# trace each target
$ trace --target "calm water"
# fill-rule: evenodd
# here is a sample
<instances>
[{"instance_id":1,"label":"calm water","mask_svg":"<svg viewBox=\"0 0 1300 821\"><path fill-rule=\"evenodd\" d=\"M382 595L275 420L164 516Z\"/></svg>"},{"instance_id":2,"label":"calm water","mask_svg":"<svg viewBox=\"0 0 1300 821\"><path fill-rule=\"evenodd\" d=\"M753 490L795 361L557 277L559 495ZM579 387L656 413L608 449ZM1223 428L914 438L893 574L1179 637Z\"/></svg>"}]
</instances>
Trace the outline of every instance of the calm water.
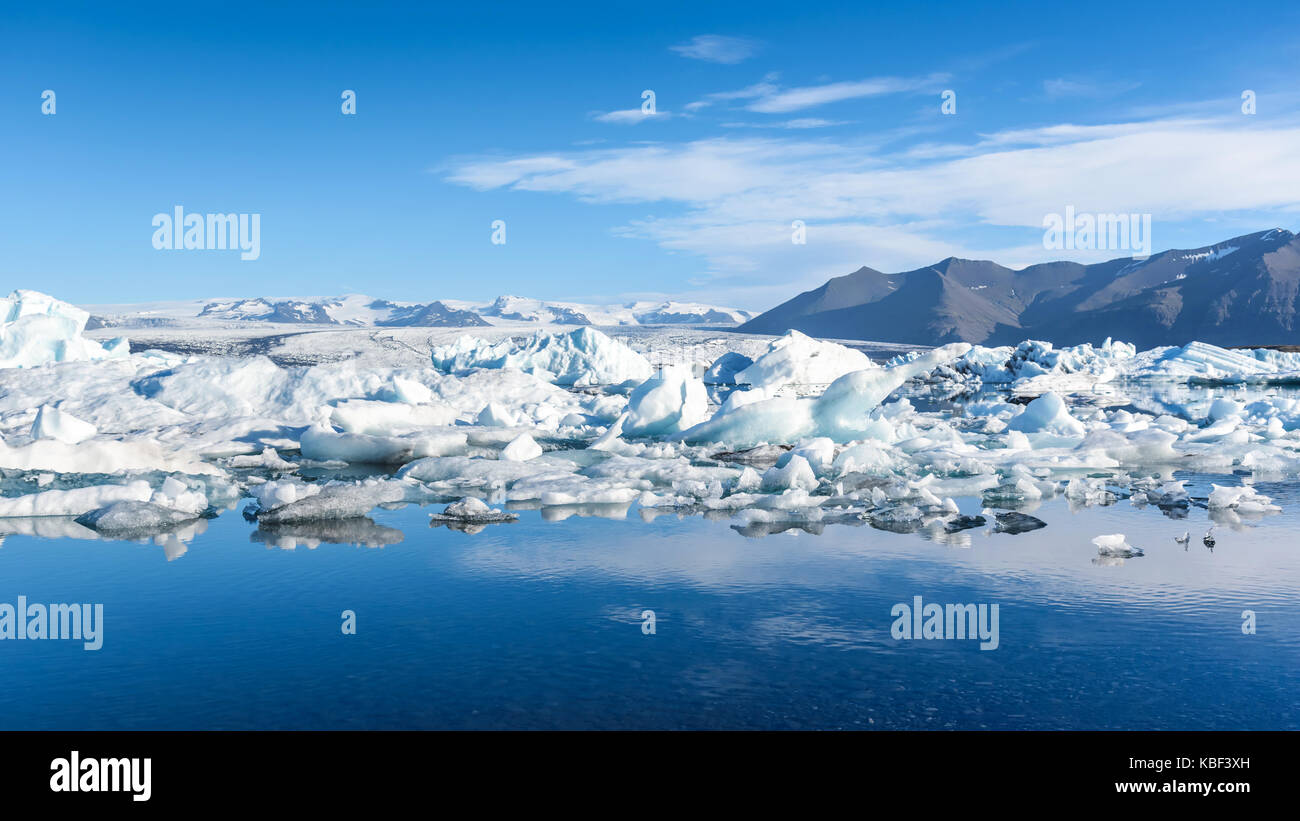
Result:
<instances>
[{"instance_id":1,"label":"calm water","mask_svg":"<svg viewBox=\"0 0 1300 821\"><path fill-rule=\"evenodd\" d=\"M219 517L172 559L157 545L9 535L0 548L0 601L103 602L106 638L100 652L85 652L78 642L0 641L0 728L1300 728L1300 547L1295 536L1300 499L1294 485L1260 485L1287 511L1241 530L1219 527L1213 553L1200 544L1207 512L1193 507L1184 521L1122 503L1073 512L1061 498L1032 511L1049 526L1019 536L971 531L970 547L954 547L912 535L841 525L747 539L724 522L674 516L546 520L537 510L474 535L428 526L428 507L375 512L372 522L295 531L299 546L289 551L232 512ZM927 602L999 604L1000 648L982 652L974 641L894 641L890 608L918 594ZM1092 536L1121 531L1147 555L1109 566L1096 564ZM386 546L303 545L312 535ZM340 613L357 613L357 635L342 635ZM1243 635L1241 612L1257 612L1257 634ZM656 612L657 634L642 634L640 613ZM1187 529L1195 538L1186 550L1172 539ZM1194 480L1188 490L1204 496L1206 481ZM962 512L978 513L978 500L965 500Z\"/></svg>"}]
</instances>

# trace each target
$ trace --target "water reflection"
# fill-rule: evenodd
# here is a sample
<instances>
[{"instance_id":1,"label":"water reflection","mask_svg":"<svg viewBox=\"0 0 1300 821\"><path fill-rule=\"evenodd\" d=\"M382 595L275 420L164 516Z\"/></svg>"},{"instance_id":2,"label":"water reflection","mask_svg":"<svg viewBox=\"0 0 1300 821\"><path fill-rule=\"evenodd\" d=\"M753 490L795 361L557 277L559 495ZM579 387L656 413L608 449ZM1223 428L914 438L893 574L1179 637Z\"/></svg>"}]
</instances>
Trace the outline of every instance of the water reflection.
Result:
<instances>
[{"instance_id":1,"label":"water reflection","mask_svg":"<svg viewBox=\"0 0 1300 821\"><path fill-rule=\"evenodd\" d=\"M401 543L405 537L401 530L378 524L368 516L344 519L281 524L261 523L249 537L252 542L265 544L269 547L291 550L301 546L312 550L322 544L335 544L374 548Z\"/></svg>"},{"instance_id":2,"label":"water reflection","mask_svg":"<svg viewBox=\"0 0 1300 821\"><path fill-rule=\"evenodd\" d=\"M74 517L48 516L44 517L18 517L0 518L0 545L7 536L26 536L49 540L72 539L76 540L106 542L124 542L162 547L165 559L170 562L184 555L188 549L188 545L208 530L208 520L200 518L152 530L137 530L128 532L102 533L78 523Z\"/></svg>"}]
</instances>

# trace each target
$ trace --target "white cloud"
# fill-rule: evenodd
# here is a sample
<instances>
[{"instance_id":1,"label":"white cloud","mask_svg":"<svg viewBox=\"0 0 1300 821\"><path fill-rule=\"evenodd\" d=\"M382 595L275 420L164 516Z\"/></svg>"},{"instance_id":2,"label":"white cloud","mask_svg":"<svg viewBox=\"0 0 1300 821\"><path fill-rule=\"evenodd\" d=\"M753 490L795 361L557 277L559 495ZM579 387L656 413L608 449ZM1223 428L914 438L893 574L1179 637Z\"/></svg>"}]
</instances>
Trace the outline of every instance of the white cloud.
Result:
<instances>
[{"instance_id":1,"label":"white cloud","mask_svg":"<svg viewBox=\"0 0 1300 821\"><path fill-rule=\"evenodd\" d=\"M1043 92L1047 99L1052 100L1064 98L1095 98L1115 96L1139 87L1140 83L1133 81L1104 82L1092 80L1072 78L1055 78L1043 81Z\"/></svg>"},{"instance_id":2,"label":"white cloud","mask_svg":"<svg viewBox=\"0 0 1300 821\"><path fill-rule=\"evenodd\" d=\"M594 113L590 116L595 120L601 122L623 125L632 125L656 119L660 120L669 118L671 114L666 111L645 112L639 109L616 110L602 113Z\"/></svg>"},{"instance_id":3,"label":"white cloud","mask_svg":"<svg viewBox=\"0 0 1300 821\"><path fill-rule=\"evenodd\" d=\"M889 154L865 141L744 136L515 157L467 159L454 165L449 180L480 189L505 188L563 194L589 202L643 203L659 212L620 228L618 234L652 240L666 249L699 255L720 284L732 275L759 289L790 289L868 264L882 270L908 270L954 254L1023 265L1060 256L1041 247L1043 217L1072 205L1078 212L1152 213L1158 248L1162 223L1275 214L1294 208L1300 184L1300 124L1236 119L1215 120L1176 119L1088 126L1060 125L984 135L975 145L936 145ZM795 218L807 222L807 245L792 246L789 226Z\"/></svg>"},{"instance_id":4,"label":"white cloud","mask_svg":"<svg viewBox=\"0 0 1300 821\"><path fill-rule=\"evenodd\" d=\"M811 107L852 99L926 90L937 90L940 84L951 78L945 74L936 74L921 78L878 77L861 80L779 90L761 96L748 106L749 110L762 113L787 113Z\"/></svg>"},{"instance_id":5,"label":"white cloud","mask_svg":"<svg viewBox=\"0 0 1300 821\"><path fill-rule=\"evenodd\" d=\"M689 103L684 107L688 110L695 111L707 107L719 102L725 102L769 96L780 91L776 81L777 76L774 72L766 76L762 81L738 90L723 92L717 92L706 95L703 99Z\"/></svg>"},{"instance_id":6,"label":"white cloud","mask_svg":"<svg viewBox=\"0 0 1300 821\"><path fill-rule=\"evenodd\" d=\"M708 34L696 36L686 43L671 46L670 49L687 58L723 64L736 64L754 55L759 49L761 45L758 41L750 38Z\"/></svg>"},{"instance_id":7,"label":"white cloud","mask_svg":"<svg viewBox=\"0 0 1300 821\"><path fill-rule=\"evenodd\" d=\"M819 118L797 118L778 122L756 123L740 122L723 123L723 127L730 128L771 128L797 130L828 127L849 124L849 121L836 121Z\"/></svg>"}]
</instances>

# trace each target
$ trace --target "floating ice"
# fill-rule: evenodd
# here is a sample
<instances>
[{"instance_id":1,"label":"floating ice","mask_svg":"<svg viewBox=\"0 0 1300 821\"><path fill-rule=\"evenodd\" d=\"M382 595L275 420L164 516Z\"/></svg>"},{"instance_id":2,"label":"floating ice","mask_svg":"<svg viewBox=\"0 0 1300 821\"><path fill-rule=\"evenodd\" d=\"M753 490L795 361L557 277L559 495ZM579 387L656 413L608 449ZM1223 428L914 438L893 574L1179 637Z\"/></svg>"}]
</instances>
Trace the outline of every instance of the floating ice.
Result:
<instances>
[{"instance_id":1,"label":"floating ice","mask_svg":"<svg viewBox=\"0 0 1300 821\"><path fill-rule=\"evenodd\" d=\"M122 502L147 503L183 514L185 518L193 518L209 507L209 502L201 482L194 487L173 477L167 477L156 491L147 481L139 479L120 484L105 484L67 489L56 489L0 499L0 517L55 516L79 516Z\"/></svg>"},{"instance_id":2,"label":"floating ice","mask_svg":"<svg viewBox=\"0 0 1300 821\"><path fill-rule=\"evenodd\" d=\"M1184 346L1159 349L1146 352L1134 363L1140 366L1130 373L1134 378L1174 379L1205 384L1231 384L1249 382L1298 381L1296 371L1300 371L1300 355L1263 349L1253 350L1227 349L1201 342L1191 342Z\"/></svg>"},{"instance_id":3,"label":"floating ice","mask_svg":"<svg viewBox=\"0 0 1300 821\"><path fill-rule=\"evenodd\" d=\"M40 470L64 473L107 474L152 470L196 474L220 472L215 466L189 459L182 453L169 452L153 442L138 439L94 440L73 445L56 439L41 439L13 447L0 440L0 468L24 470Z\"/></svg>"},{"instance_id":4,"label":"floating ice","mask_svg":"<svg viewBox=\"0 0 1300 821\"><path fill-rule=\"evenodd\" d=\"M1127 543L1125 534L1108 534L1094 537L1091 542L1097 546L1099 554L1103 556L1120 557L1128 558L1143 555L1143 551Z\"/></svg>"},{"instance_id":5,"label":"floating ice","mask_svg":"<svg viewBox=\"0 0 1300 821\"><path fill-rule=\"evenodd\" d=\"M999 512L995 514L995 531L1014 535L1046 527L1046 523L1036 517L1018 512L1012 511L1010 512Z\"/></svg>"},{"instance_id":6,"label":"floating ice","mask_svg":"<svg viewBox=\"0 0 1300 821\"><path fill-rule=\"evenodd\" d=\"M393 543L385 529L362 517L375 507L483 494L494 502L539 508L548 520L574 515L622 516L636 502L644 515L674 511L738 516L745 535L864 522L964 547L981 517L961 517L954 496L1023 511L998 514L996 530L1013 533L1044 525L1026 513L1063 490L1072 507L1131 499L1134 506L1158 505L1173 516L1195 503L1172 471L1288 477L1300 474L1300 399L1239 388L1214 392L1159 383L1225 384L1300 381L1300 355L1271 351L1231 351L1200 343L1139 353L1123 343L1057 349L1038 341L997 349L956 345L901 357L881 369L857 351L790 333L753 362L737 351L717 357L719 338L681 352L677 336L638 337L648 348L712 365L702 381L690 366L667 366L655 376L642 356L591 329L490 344L475 339L443 347L431 366L384 367L365 360L283 368L265 357L180 356L156 351L57 364L57 379L45 368L9 370L0 393L0 516L80 516L105 533L146 534L206 515L250 493L268 543L318 544L316 533L356 533L368 543ZM1209 504L1211 521L1235 527L1278 508L1250 487L1214 487ZM398 478L334 483L287 478L302 468L349 463L397 466ZM705 384L746 372L751 383L731 392L711 418ZM1040 394L1026 406L968 392L976 381L1009 385L1018 394ZM914 399L885 400L907 380L920 376L932 384L913 386ZM94 539L95 531L68 521L60 531ZM10 517L0 533L36 531ZM754 340L736 339L752 355ZM1149 382L1129 392L1126 381Z\"/></svg>"},{"instance_id":7,"label":"floating ice","mask_svg":"<svg viewBox=\"0 0 1300 821\"><path fill-rule=\"evenodd\" d=\"M736 385L736 374L744 370L755 362L750 357L734 352L728 352L717 358L706 371L702 381L707 385Z\"/></svg>"},{"instance_id":8,"label":"floating ice","mask_svg":"<svg viewBox=\"0 0 1300 821\"><path fill-rule=\"evenodd\" d=\"M52 406L44 405L38 410L31 432L32 439L55 439L61 442L74 445L91 438L97 434L97 429L94 425L79 419Z\"/></svg>"},{"instance_id":9,"label":"floating ice","mask_svg":"<svg viewBox=\"0 0 1300 821\"><path fill-rule=\"evenodd\" d=\"M435 347L432 351L433 365L443 371L456 372L476 368L499 369L510 368L537 375L556 384L576 386L621 384L631 381L643 381L651 376L652 368L646 359L620 342L590 327L584 327L569 333L559 334L540 332L519 342L509 339L493 344L478 338L466 336L449 345Z\"/></svg>"},{"instance_id":10,"label":"floating ice","mask_svg":"<svg viewBox=\"0 0 1300 821\"><path fill-rule=\"evenodd\" d=\"M502 450L500 454L501 459L520 462L530 460L542 455L543 449L529 434L525 433L509 442Z\"/></svg>"},{"instance_id":11,"label":"floating ice","mask_svg":"<svg viewBox=\"0 0 1300 821\"><path fill-rule=\"evenodd\" d=\"M90 316L86 311L39 292L30 290L15 290L6 298L0 299L0 368L30 367L54 363L84 360L95 360L128 355L128 345L126 339L115 339L104 345L81 335Z\"/></svg>"},{"instance_id":12,"label":"floating ice","mask_svg":"<svg viewBox=\"0 0 1300 821\"><path fill-rule=\"evenodd\" d=\"M295 480L282 480L266 483L251 489L259 508L256 514L258 521L270 524L361 517L380 505L419 500L423 494L411 483L381 477L354 482L338 481L308 484Z\"/></svg>"},{"instance_id":13,"label":"floating ice","mask_svg":"<svg viewBox=\"0 0 1300 821\"><path fill-rule=\"evenodd\" d=\"M818 485L818 481L809 462L804 456L791 453L783 466L774 466L764 473L762 477L762 489L769 491L802 490L815 490Z\"/></svg>"},{"instance_id":14,"label":"floating ice","mask_svg":"<svg viewBox=\"0 0 1300 821\"><path fill-rule=\"evenodd\" d=\"M826 385L848 373L879 367L860 351L835 343L814 339L792 329L785 335L770 343L768 351L747 367L735 373L734 383L774 390L785 386Z\"/></svg>"},{"instance_id":15,"label":"floating ice","mask_svg":"<svg viewBox=\"0 0 1300 821\"><path fill-rule=\"evenodd\" d=\"M463 453L467 446L467 435L453 430L392 436L381 436L366 434L337 432L323 425L316 425L307 429L301 436L301 451L304 458L325 462L338 461L350 463L401 465L420 458Z\"/></svg>"},{"instance_id":16,"label":"floating ice","mask_svg":"<svg viewBox=\"0 0 1300 821\"><path fill-rule=\"evenodd\" d=\"M1254 488L1248 485L1236 486L1223 486L1212 484L1212 490L1209 496L1208 505L1211 510L1219 509L1224 510L1230 509L1242 513L1264 513L1281 511L1280 507L1273 504L1271 498L1260 493Z\"/></svg>"},{"instance_id":17,"label":"floating ice","mask_svg":"<svg viewBox=\"0 0 1300 821\"><path fill-rule=\"evenodd\" d=\"M1040 396L1027 404L1023 412L1008 423L1009 429L1026 433L1050 433L1062 436L1083 436L1086 432L1085 426L1071 416L1063 400L1057 394L1049 392Z\"/></svg>"},{"instance_id":18,"label":"floating ice","mask_svg":"<svg viewBox=\"0 0 1300 821\"><path fill-rule=\"evenodd\" d=\"M99 485L63 490L51 490L0 499L0 517L63 516L78 516L121 501L147 502L154 493L148 482L137 480L122 484Z\"/></svg>"},{"instance_id":19,"label":"floating ice","mask_svg":"<svg viewBox=\"0 0 1300 821\"><path fill-rule=\"evenodd\" d=\"M385 435L410 432L425 428L452 425L457 421L459 414L457 410L441 403L411 404L359 399L349 399L341 402L334 407L330 415L330 422L345 432L376 435Z\"/></svg>"},{"instance_id":20,"label":"floating ice","mask_svg":"<svg viewBox=\"0 0 1300 821\"><path fill-rule=\"evenodd\" d=\"M120 537L128 537L150 535L170 530L197 519L196 514L144 501L124 500L82 515L76 519L77 523L103 534Z\"/></svg>"},{"instance_id":21,"label":"floating ice","mask_svg":"<svg viewBox=\"0 0 1300 821\"><path fill-rule=\"evenodd\" d=\"M477 497L464 497L458 501L447 505L441 514L431 514L431 520L442 522L460 522L474 524L481 524L514 521L518 518L517 514L494 510Z\"/></svg>"},{"instance_id":22,"label":"floating ice","mask_svg":"<svg viewBox=\"0 0 1300 821\"><path fill-rule=\"evenodd\" d=\"M964 343L954 343L927 352L905 362L900 362L888 368L875 367L846 374L833 381L820 397L813 399L778 397L752 402L725 413L720 411L711 419L685 431L681 436L686 442L723 442L736 447L752 446L765 442L788 442L811 436L824 436L841 443L869 436L874 426L868 414L892 392L912 377L929 372L936 367L969 351L970 346Z\"/></svg>"},{"instance_id":23,"label":"floating ice","mask_svg":"<svg viewBox=\"0 0 1300 821\"><path fill-rule=\"evenodd\" d=\"M296 463L281 458L275 448L267 447L259 455L237 455L229 458L226 462L227 467L248 469L259 468L275 471L293 471L299 467Z\"/></svg>"},{"instance_id":24,"label":"floating ice","mask_svg":"<svg viewBox=\"0 0 1300 821\"><path fill-rule=\"evenodd\" d=\"M627 415L622 424L622 434L629 436L643 436L677 434L704 420L708 414L708 396L703 382L694 376L687 365L665 365L661 372L634 389L629 398Z\"/></svg>"}]
</instances>

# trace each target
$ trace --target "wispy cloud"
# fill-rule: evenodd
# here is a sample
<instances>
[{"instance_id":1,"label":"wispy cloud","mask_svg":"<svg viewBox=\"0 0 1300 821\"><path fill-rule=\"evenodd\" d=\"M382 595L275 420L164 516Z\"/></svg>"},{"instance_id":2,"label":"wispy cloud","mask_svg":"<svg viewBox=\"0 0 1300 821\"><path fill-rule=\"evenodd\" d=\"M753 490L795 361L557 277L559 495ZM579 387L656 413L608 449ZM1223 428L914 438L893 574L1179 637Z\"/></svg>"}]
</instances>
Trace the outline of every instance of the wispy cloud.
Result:
<instances>
[{"instance_id":1,"label":"wispy cloud","mask_svg":"<svg viewBox=\"0 0 1300 821\"><path fill-rule=\"evenodd\" d=\"M449 181L474 188L545 191L598 203L642 203L658 211L618 228L619 235L652 240L667 249L700 255L718 283L740 275L746 285L766 289L814 281L867 264L886 270L908 270L950 255L985 258L1022 265L1058 256L1041 248L1042 217L1073 205L1079 212L1152 213L1157 224L1193 219L1229 219L1295 209L1300 182L1300 122L1278 120L1266 124L1241 117L1215 120L1174 119L1086 126L1058 125L983 135L977 142L889 152L865 139L846 140L742 136L513 157L459 160L450 167ZM807 246L790 243L791 221L807 223ZM991 248L987 236L1015 238ZM1000 234L976 233L973 229L998 227Z\"/></svg>"},{"instance_id":2,"label":"wispy cloud","mask_svg":"<svg viewBox=\"0 0 1300 821\"><path fill-rule=\"evenodd\" d=\"M689 103L684 107L690 111L696 111L713 105L717 103L724 103L739 100L747 100L765 97L778 93L780 89L776 82L779 75L775 73L770 73L759 82L743 88L730 91L716 92L705 95L703 99Z\"/></svg>"},{"instance_id":3,"label":"wispy cloud","mask_svg":"<svg viewBox=\"0 0 1300 821\"><path fill-rule=\"evenodd\" d=\"M671 113L667 111L644 112L640 109L627 109L601 113L597 112L591 115L592 119L601 122L622 125L633 125L652 120L661 120L671 118Z\"/></svg>"},{"instance_id":4,"label":"wispy cloud","mask_svg":"<svg viewBox=\"0 0 1300 821\"><path fill-rule=\"evenodd\" d=\"M670 46L671 50L687 58L723 64L734 64L742 62L757 53L761 46L760 42L752 38L707 34L694 37L686 43Z\"/></svg>"},{"instance_id":5,"label":"wispy cloud","mask_svg":"<svg viewBox=\"0 0 1300 821\"><path fill-rule=\"evenodd\" d=\"M818 118L796 118L789 120L774 122L755 123L749 122L738 122L722 123L723 127L730 128L755 128L796 130L822 128L850 124L850 121L837 121Z\"/></svg>"},{"instance_id":6,"label":"wispy cloud","mask_svg":"<svg viewBox=\"0 0 1300 821\"><path fill-rule=\"evenodd\" d=\"M778 83L778 74L770 73L759 82L736 90L712 93L686 105L686 110L695 111L717 104L744 101L744 108L752 112L767 114L782 114L841 101L894 94L932 91L937 93L950 78L947 74L937 73L922 77L903 78L897 77L881 77L800 87L784 88Z\"/></svg>"},{"instance_id":7,"label":"wispy cloud","mask_svg":"<svg viewBox=\"0 0 1300 821\"><path fill-rule=\"evenodd\" d=\"M760 96L747 106L749 110L762 113L787 113L813 107L846 100L928 90L938 91L940 84L950 79L948 74L933 74L926 77L909 78L883 77L778 90Z\"/></svg>"},{"instance_id":8,"label":"wispy cloud","mask_svg":"<svg viewBox=\"0 0 1300 821\"><path fill-rule=\"evenodd\" d=\"M1116 96L1140 87L1140 83L1135 81L1104 81L1076 78L1054 78L1043 81L1043 94L1049 100L1056 100L1066 98L1102 98Z\"/></svg>"}]
</instances>

